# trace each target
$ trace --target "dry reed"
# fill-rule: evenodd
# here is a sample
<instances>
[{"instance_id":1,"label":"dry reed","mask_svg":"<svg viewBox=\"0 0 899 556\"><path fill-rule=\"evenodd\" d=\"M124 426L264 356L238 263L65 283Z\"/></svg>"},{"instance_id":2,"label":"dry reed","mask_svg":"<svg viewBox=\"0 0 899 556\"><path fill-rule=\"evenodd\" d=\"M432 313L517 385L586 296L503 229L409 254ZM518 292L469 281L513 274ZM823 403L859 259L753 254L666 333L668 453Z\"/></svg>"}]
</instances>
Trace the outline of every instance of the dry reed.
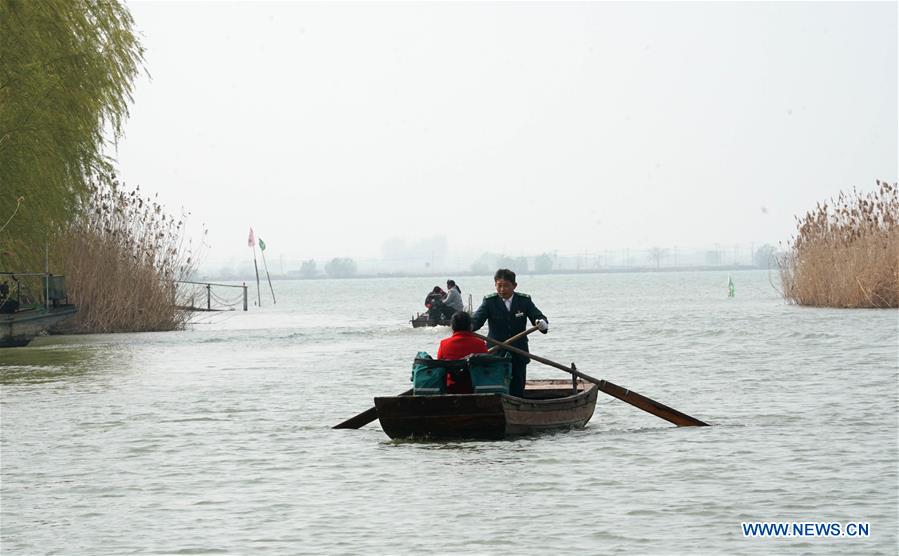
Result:
<instances>
[{"instance_id":1,"label":"dry reed","mask_svg":"<svg viewBox=\"0 0 899 556\"><path fill-rule=\"evenodd\" d=\"M162 206L153 200L141 198L139 189L126 192L114 179L105 185L95 186L91 193L90 207L73 223L62 241L62 267L66 269L69 300L78 306L77 316L63 323L60 332L86 333L154 331L182 329L190 315L177 309L178 288L175 280L184 279L195 269L189 249L184 246L184 223L165 213Z\"/></svg>"},{"instance_id":2,"label":"dry reed","mask_svg":"<svg viewBox=\"0 0 899 556\"><path fill-rule=\"evenodd\" d=\"M896 185L878 180L876 191L862 194L855 190L848 194L841 192L837 198L821 204L798 221L798 233L793 239L789 250L779 263L784 296L787 300L800 305L851 308L899 308L899 190Z\"/></svg>"}]
</instances>

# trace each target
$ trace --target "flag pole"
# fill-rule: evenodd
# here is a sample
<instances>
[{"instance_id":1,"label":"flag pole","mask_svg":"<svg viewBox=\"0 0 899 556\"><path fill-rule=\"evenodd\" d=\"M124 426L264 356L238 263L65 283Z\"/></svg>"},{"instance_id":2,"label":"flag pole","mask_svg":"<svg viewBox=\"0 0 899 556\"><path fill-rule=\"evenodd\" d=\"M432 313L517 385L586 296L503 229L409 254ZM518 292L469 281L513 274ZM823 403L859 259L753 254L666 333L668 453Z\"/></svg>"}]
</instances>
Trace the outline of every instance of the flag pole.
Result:
<instances>
[{"instance_id":1,"label":"flag pole","mask_svg":"<svg viewBox=\"0 0 899 556\"><path fill-rule=\"evenodd\" d=\"M257 289L257 306L261 307L261 300L260 285L258 267L255 250L256 242L254 234L252 227L250 229L248 241L249 246L253 249L254 266L256 275Z\"/></svg>"},{"instance_id":2,"label":"flag pole","mask_svg":"<svg viewBox=\"0 0 899 556\"><path fill-rule=\"evenodd\" d=\"M254 260L254 264L256 276L257 288L257 302L259 307L261 307L261 303L260 282L258 268L255 250L255 245L253 249Z\"/></svg>"},{"instance_id":3,"label":"flag pole","mask_svg":"<svg viewBox=\"0 0 899 556\"><path fill-rule=\"evenodd\" d=\"M260 236L258 241L260 249L261 254L263 259L264 267L272 296L273 300L273 304L276 304L276 301L271 281L269 272L267 268L267 264L264 252L266 248L265 243Z\"/></svg>"}]
</instances>

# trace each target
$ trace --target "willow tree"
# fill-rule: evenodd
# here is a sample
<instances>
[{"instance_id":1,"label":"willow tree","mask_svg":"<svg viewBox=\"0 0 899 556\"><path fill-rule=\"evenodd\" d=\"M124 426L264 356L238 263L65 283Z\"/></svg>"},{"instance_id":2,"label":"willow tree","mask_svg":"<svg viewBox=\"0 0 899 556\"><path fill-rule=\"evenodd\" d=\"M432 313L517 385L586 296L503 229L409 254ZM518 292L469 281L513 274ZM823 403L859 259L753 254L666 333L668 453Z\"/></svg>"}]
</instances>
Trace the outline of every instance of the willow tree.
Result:
<instances>
[{"instance_id":1,"label":"willow tree","mask_svg":"<svg viewBox=\"0 0 899 556\"><path fill-rule=\"evenodd\" d=\"M98 185L112 181L112 162L103 154L108 143L120 137L132 97L134 79L142 67L144 51L135 34L131 14L121 3L111 0L0 0L0 269L33 270L42 268L44 245L82 213L91 210L91 198Z\"/></svg>"}]
</instances>

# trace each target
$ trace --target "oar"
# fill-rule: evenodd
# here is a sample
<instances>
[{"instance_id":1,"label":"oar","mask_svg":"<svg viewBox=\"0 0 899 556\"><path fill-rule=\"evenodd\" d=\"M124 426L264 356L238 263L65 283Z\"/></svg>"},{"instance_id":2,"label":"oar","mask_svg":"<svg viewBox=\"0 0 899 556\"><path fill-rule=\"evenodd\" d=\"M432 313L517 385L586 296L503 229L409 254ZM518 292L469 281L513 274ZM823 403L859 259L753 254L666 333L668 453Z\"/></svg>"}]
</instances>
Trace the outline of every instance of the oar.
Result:
<instances>
[{"instance_id":1,"label":"oar","mask_svg":"<svg viewBox=\"0 0 899 556\"><path fill-rule=\"evenodd\" d=\"M617 398L636 407L679 426L710 426L704 422L635 392L604 380L591 377L574 369L539 356L534 355L510 345L475 333L475 336L513 353L521 355L567 372L575 376L596 384L600 391Z\"/></svg>"},{"instance_id":2,"label":"oar","mask_svg":"<svg viewBox=\"0 0 899 556\"><path fill-rule=\"evenodd\" d=\"M367 410L331 428L334 429L358 429L367 424L372 422L378 418L376 407L372 407ZM539 329L539 327L535 326L510 338L507 342L513 342ZM413 388L398 395L400 396L407 396L413 394ZM498 346L487 351L493 353L502 348Z\"/></svg>"}]
</instances>

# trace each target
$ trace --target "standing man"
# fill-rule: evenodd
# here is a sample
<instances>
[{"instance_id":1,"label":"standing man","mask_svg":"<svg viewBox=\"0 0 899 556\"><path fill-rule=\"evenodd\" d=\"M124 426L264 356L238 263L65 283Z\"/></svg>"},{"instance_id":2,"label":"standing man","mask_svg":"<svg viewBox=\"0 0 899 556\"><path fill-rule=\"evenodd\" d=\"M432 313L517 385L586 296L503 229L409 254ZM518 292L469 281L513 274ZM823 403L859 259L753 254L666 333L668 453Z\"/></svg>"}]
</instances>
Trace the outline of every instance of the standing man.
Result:
<instances>
[{"instance_id":1,"label":"standing man","mask_svg":"<svg viewBox=\"0 0 899 556\"><path fill-rule=\"evenodd\" d=\"M514 293L517 286L515 273L508 269L498 269L494 276L496 293L486 296L472 317L472 330L476 331L487 321L489 329L488 336L502 342L517 334L525 331L528 319L544 333L548 333L548 320L535 305L528 294ZM509 393L514 396L523 397L526 374L526 365L530 362L529 358L512 353L512 378ZM528 340L526 336L509 345L528 352Z\"/></svg>"}]
</instances>

